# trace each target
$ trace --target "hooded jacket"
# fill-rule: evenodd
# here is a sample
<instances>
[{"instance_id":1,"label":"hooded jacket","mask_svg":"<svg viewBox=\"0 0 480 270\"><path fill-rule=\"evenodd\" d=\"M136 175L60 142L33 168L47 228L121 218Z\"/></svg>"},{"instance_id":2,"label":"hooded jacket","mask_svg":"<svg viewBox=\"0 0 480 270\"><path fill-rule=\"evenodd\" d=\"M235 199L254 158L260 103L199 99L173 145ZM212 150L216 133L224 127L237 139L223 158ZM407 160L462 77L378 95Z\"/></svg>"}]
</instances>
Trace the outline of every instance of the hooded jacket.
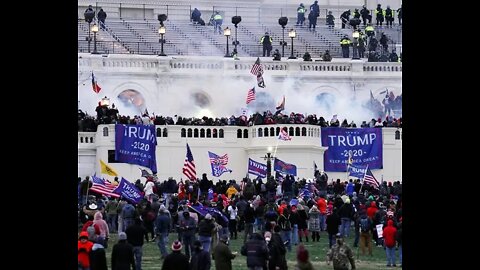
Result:
<instances>
[{"instance_id":1,"label":"hooded jacket","mask_svg":"<svg viewBox=\"0 0 480 270\"><path fill-rule=\"evenodd\" d=\"M394 224L393 220L388 220L387 225L383 230L383 234L385 246L389 248L391 248L395 247L396 241L396 237L397 229L392 225Z\"/></svg>"},{"instance_id":2,"label":"hooded jacket","mask_svg":"<svg viewBox=\"0 0 480 270\"><path fill-rule=\"evenodd\" d=\"M88 241L84 243L81 242L80 237L87 237L88 239L88 234L86 231L82 231L79 236L78 245L77 243L78 259L78 263L82 265L82 266L86 268L90 268L90 262L89 255L91 251L93 246L93 242L89 241Z\"/></svg>"}]
</instances>

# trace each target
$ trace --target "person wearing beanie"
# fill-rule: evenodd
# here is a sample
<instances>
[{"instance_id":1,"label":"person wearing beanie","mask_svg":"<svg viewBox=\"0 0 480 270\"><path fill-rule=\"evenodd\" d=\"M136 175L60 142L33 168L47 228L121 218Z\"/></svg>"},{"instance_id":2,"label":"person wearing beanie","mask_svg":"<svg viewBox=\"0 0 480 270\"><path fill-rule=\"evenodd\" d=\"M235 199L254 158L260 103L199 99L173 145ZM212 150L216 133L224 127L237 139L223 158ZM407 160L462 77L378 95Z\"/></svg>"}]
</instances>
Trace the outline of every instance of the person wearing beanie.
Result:
<instances>
[{"instance_id":1,"label":"person wearing beanie","mask_svg":"<svg viewBox=\"0 0 480 270\"><path fill-rule=\"evenodd\" d=\"M93 246L93 242L89 241L88 238L88 234L86 231L82 231L79 236L78 245L77 243L78 257L78 269L81 270L85 270L90 269L90 258L89 256L91 252Z\"/></svg>"},{"instance_id":2,"label":"person wearing beanie","mask_svg":"<svg viewBox=\"0 0 480 270\"><path fill-rule=\"evenodd\" d=\"M182 244L180 241L176 240L172 243L171 250L172 248L172 253L171 253L165 257L164 262L163 260L162 270L189 270L189 258L185 255L181 253L182 248Z\"/></svg>"},{"instance_id":3,"label":"person wearing beanie","mask_svg":"<svg viewBox=\"0 0 480 270\"><path fill-rule=\"evenodd\" d=\"M313 266L309 260L309 253L307 249L306 250L303 244L300 244L297 249L297 260L296 269L301 270L314 270Z\"/></svg>"},{"instance_id":4,"label":"person wearing beanie","mask_svg":"<svg viewBox=\"0 0 480 270\"><path fill-rule=\"evenodd\" d=\"M190 270L210 270L211 266L211 262L210 255L208 251L203 250L202 244L199 240L195 240L193 244L194 250L190 263Z\"/></svg>"},{"instance_id":5,"label":"person wearing beanie","mask_svg":"<svg viewBox=\"0 0 480 270\"><path fill-rule=\"evenodd\" d=\"M270 240L267 241L268 253L268 269L271 270L279 269L282 270L287 269L286 254L286 247L279 232L281 231L280 226L274 226L274 233L272 234L268 232L265 232L265 240L267 240L267 237L270 236ZM266 234L269 233L270 235Z\"/></svg>"},{"instance_id":6,"label":"person wearing beanie","mask_svg":"<svg viewBox=\"0 0 480 270\"><path fill-rule=\"evenodd\" d=\"M212 239L212 234L216 228L214 223L213 223L211 214L207 213L204 219L199 223L198 228L199 228L198 235L199 240L203 246L203 250L207 252L207 254L210 250L211 243Z\"/></svg>"},{"instance_id":7,"label":"person wearing beanie","mask_svg":"<svg viewBox=\"0 0 480 270\"><path fill-rule=\"evenodd\" d=\"M95 243L92 248L92 250L90 253L90 270L108 270L107 263L105 248L102 244L98 243Z\"/></svg>"},{"instance_id":8,"label":"person wearing beanie","mask_svg":"<svg viewBox=\"0 0 480 270\"><path fill-rule=\"evenodd\" d=\"M118 242L113 247L111 255L111 270L135 269L135 263L133 250L133 246L127 242L127 234L124 232L120 232L118 236Z\"/></svg>"},{"instance_id":9,"label":"person wearing beanie","mask_svg":"<svg viewBox=\"0 0 480 270\"><path fill-rule=\"evenodd\" d=\"M232 252L228 246L228 236L225 234L220 237L220 239L219 243L215 246L214 251L213 257L215 261L215 269L228 270L232 270L232 265L231 260L232 260L236 257L237 253L238 252Z\"/></svg>"},{"instance_id":10,"label":"person wearing beanie","mask_svg":"<svg viewBox=\"0 0 480 270\"><path fill-rule=\"evenodd\" d=\"M135 219L134 224L127 228L125 232L127 236L127 242L132 245L135 259L136 266L136 270L141 269L142 261L143 250L144 240L144 236L148 234L147 230L142 223L142 220L138 217L136 218Z\"/></svg>"},{"instance_id":11,"label":"person wearing beanie","mask_svg":"<svg viewBox=\"0 0 480 270\"><path fill-rule=\"evenodd\" d=\"M164 206L162 205L159 210L158 214L154 223L155 232L157 241L157 245L159 249L161 254L161 258L164 259L168 254L166 246L166 244L168 240L168 235L171 229L171 219L167 212L166 211Z\"/></svg>"}]
</instances>

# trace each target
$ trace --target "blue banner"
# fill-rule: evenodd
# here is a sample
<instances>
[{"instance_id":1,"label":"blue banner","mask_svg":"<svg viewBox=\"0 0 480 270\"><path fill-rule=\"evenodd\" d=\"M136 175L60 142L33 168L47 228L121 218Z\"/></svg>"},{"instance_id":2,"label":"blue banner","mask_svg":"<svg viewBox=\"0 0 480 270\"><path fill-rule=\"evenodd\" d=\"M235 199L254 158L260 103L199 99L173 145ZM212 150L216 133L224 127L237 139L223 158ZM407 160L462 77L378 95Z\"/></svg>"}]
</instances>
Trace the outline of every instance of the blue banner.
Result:
<instances>
[{"instance_id":1,"label":"blue banner","mask_svg":"<svg viewBox=\"0 0 480 270\"><path fill-rule=\"evenodd\" d=\"M211 164L212 174L214 177L218 177L222 175L223 173L227 172L231 172L233 171L229 169L224 166L227 165L228 161L228 153L223 156L219 156L212 152L208 151L210 162Z\"/></svg>"},{"instance_id":2,"label":"blue banner","mask_svg":"<svg viewBox=\"0 0 480 270\"><path fill-rule=\"evenodd\" d=\"M267 166L261 163L255 161L249 158L248 169L248 173L256 175L262 178L265 178L267 173Z\"/></svg>"},{"instance_id":3,"label":"blue banner","mask_svg":"<svg viewBox=\"0 0 480 270\"><path fill-rule=\"evenodd\" d=\"M228 218L222 212L215 208L211 207L207 207L199 204L200 205L190 205L189 207L194 210L198 213L202 215L203 217L208 213L209 213L215 218L218 223L222 223L221 226L228 224Z\"/></svg>"},{"instance_id":4,"label":"blue banner","mask_svg":"<svg viewBox=\"0 0 480 270\"><path fill-rule=\"evenodd\" d=\"M275 158L274 163L274 171L285 174L289 174L292 175L297 176L297 169L295 165L287 163L278 159L279 158Z\"/></svg>"},{"instance_id":5,"label":"blue banner","mask_svg":"<svg viewBox=\"0 0 480 270\"><path fill-rule=\"evenodd\" d=\"M382 132L382 128L321 128L321 145L328 148L324 154L324 170L334 172L347 172L347 161L350 154L352 157L352 163L356 165L368 165L370 169L383 169L383 153Z\"/></svg>"},{"instance_id":6,"label":"blue banner","mask_svg":"<svg viewBox=\"0 0 480 270\"><path fill-rule=\"evenodd\" d=\"M135 185L122 177L122 178L118 186L115 190L115 193L120 194L122 197L135 204L139 203L142 198L144 197L142 194Z\"/></svg>"},{"instance_id":7,"label":"blue banner","mask_svg":"<svg viewBox=\"0 0 480 270\"><path fill-rule=\"evenodd\" d=\"M156 134L154 125L127 125L117 124L115 127L115 158L117 161L131 164L135 164L150 168L153 174L157 174L156 155L156 144L157 146Z\"/></svg>"},{"instance_id":8,"label":"blue banner","mask_svg":"<svg viewBox=\"0 0 480 270\"><path fill-rule=\"evenodd\" d=\"M349 176L357 177L358 178L363 179L366 172L367 166L368 165L361 165L351 164L353 165L349 165L348 168Z\"/></svg>"}]
</instances>

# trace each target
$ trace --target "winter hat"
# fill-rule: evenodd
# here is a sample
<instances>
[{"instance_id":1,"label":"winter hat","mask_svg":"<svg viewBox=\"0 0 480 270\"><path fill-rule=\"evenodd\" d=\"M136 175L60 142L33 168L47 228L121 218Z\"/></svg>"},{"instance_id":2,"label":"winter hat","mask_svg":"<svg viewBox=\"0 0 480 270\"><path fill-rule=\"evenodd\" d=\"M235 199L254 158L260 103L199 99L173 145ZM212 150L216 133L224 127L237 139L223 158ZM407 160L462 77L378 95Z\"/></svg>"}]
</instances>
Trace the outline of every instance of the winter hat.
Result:
<instances>
[{"instance_id":1,"label":"winter hat","mask_svg":"<svg viewBox=\"0 0 480 270\"><path fill-rule=\"evenodd\" d=\"M211 220L212 218L211 214L207 213L205 216L206 221L207 220Z\"/></svg>"},{"instance_id":2,"label":"winter hat","mask_svg":"<svg viewBox=\"0 0 480 270\"><path fill-rule=\"evenodd\" d=\"M125 232L120 232L118 236L118 240L126 240L127 238L127 236Z\"/></svg>"},{"instance_id":3,"label":"winter hat","mask_svg":"<svg viewBox=\"0 0 480 270\"><path fill-rule=\"evenodd\" d=\"M180 241L176 240L172 243L171 249L172 247L172 251L181 251L182 247L182 245Z\"/></svg>"},{"instance_id":4,"label":"winter hat","mask_svg":"<svg viewBox=\"0 0 480 270\"><path fill-rule=\"evenodd\" d=\"M84 231L82 231L79 236L79 240L83 238L88 239L88 232Z\"/></svg>"},{"instance_id":5,"label":"winter hat","mask_svg":"<svg viewBox=\"0 0 480 270\"><path fill-rule=\"evenodd\" d=\"M302 243L298 246L297 253L297 260L301 262L307 262L309 257L308 249L307 251Z\"/></svg>"},{"instance_id":6,"label":"winter hat","mask_svg":"<svg viewBox=\"0 0 480 270\"><path fill-rule=\"evenodd\" d=\"M266 231L264 235L264 237L266 241L270 241L272 235L271 232L267 231Z\"/></svg>"}]
</instances>

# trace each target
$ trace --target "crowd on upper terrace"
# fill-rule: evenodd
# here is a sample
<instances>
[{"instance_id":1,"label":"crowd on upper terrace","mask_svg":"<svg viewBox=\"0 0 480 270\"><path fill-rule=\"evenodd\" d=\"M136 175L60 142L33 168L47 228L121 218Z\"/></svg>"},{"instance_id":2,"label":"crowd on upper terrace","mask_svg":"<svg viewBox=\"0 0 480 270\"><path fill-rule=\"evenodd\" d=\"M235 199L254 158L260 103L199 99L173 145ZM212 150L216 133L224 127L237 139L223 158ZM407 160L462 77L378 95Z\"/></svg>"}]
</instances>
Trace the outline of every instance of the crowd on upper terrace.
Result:
<instances>
[{"instance_id":1,"label":"crowd on upper terrace","mask_svg":"<svg viewBox=\"0 0 480 270\"><path fill-rule=\"evenodd\" d=\"M145 113L141 116L137 115L133 117L120 115L113 103L111 108L105 105L97 107L97 114L96 118L85 114L82 110L78 109L78 131L95 132L99 124L126 124L145 125L149 124L160 125L217 126L248 126L259 125L282 124L302 124L317 125L323 127L341 127L345 128L368 127L402 127L402 118L395 118L392 116L386 116L382 122L382 118L375 119L373 118L369 121L363 121L359 126L353 121L349 121L345 118L341 123L336 114L330 121L326 121L324 117L317 118L316 114L305 115L301 113L292 112L289 114L282 114L281 112L273 113L269 110L262 113L257 112L249 117L245 115L215 118L205 116L201 118L191 117L188 118L176 115L173 117L168 116L152 115Z\"/></svg>"}]
</instances>

